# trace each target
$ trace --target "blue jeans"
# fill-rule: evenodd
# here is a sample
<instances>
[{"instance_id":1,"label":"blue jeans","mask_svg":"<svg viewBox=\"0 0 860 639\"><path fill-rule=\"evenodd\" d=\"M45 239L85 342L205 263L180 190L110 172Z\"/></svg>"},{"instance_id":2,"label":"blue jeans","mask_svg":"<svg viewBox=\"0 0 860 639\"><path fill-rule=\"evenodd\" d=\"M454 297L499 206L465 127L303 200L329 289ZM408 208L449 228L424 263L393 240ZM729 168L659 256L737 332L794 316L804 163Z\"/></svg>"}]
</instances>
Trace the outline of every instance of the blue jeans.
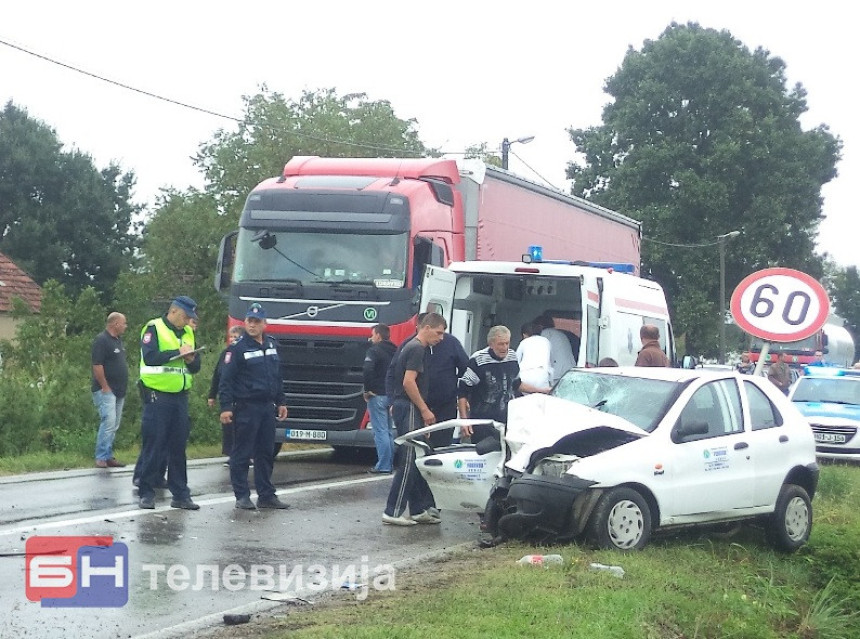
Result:
<instances>
[{"instance_id":1,"label":"blue jeans","mask_svg":"<svg viewBox=\"0 0 860 639\"><path fill-rule=\"evenodd\" d=\"M393 422L388 410L388 397L384 395L376 395L369 398L368 403L368 409L377 455L377 461L374 470L388 472L393 470L393 459L394 445L392 431Z\"/></svg>"},{"instance_id":2,"label":"blue jeans","mask_svg":"<svg viewBox=\"0 0 860 639\"><path fill-rule=\"evenodd\" d=\"M105 393L100 390L92 393L94 404L98 411L100 417L100 421L95 450L95 460L106 461L113 458L113 443L120 424L125 397L117 397L111 392Z\"/></svg>"}]
</instances>

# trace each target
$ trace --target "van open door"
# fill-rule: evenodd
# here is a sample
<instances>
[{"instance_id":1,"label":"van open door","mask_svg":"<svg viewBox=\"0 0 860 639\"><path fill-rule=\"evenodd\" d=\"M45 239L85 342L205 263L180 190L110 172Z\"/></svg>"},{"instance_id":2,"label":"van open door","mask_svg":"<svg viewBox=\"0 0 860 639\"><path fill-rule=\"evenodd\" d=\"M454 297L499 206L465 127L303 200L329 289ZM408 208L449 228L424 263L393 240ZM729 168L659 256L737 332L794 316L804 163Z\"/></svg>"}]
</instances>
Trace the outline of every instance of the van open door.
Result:
<instances>
[{"instance_id":1,"label":"van open door","mask_svg":"<svg viewBox=\"0 0 860 639\"><path fill-rule=\"evenodd\" d=\"M437 266L427 265L421 289L420 312L434 312L443 316L450 327L451 324L454 296L457 274L451 271Z\"/></svg>"}]
</instances>

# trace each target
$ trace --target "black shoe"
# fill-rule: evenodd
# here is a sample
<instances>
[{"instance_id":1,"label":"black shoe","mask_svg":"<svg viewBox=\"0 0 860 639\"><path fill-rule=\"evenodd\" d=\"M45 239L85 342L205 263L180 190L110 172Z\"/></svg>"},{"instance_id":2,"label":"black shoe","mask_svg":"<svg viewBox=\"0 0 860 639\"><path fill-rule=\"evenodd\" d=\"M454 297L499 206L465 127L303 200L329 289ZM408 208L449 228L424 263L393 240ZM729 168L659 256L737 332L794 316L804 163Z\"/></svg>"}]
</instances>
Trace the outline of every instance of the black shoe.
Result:
<instances>
[{"instance_id":1,"label":"black shoe","mask_svg":"<svg viewBox=\"0 0 860 639\"><path fill-rule=\"evenodd\" d=\"M173 499L170 504L171 508L176 508L188 510L199 510L201 507L190 499L190 498L182 500Z\"/></svg>"},{"instance_id":2,"label":"black shoe","mask_svg":"<svg viewBox=\"0 0 860 639\"><path fill-rule=\"evenodd\" d=\"M139 500L139 509L154 509L154 497L141 497Z\"/></svg>"},{"instance_id":3,"label":"black shoe","mask_svg":"<svg viewBox=\"0 0 860 639\"><path fill-rule=\"evenodd\" d=\"M368 469L368 473L375 474L382 474L389 475L393 473L393 471L389 470L379 470L375 468Z\"/></svg>"},{"instance_id":4,"label":"black shoe","mask_svg":"<svg viewBox=\"0 0 860 639\"><path fill-rule=\"evenodd\" d=\"M251 510L256 510L257 508L254 504L249 497L238 498L234 507L238 509Z\"/></svg>"},{"instance_id":5,"label":"black shoe","mask_svg":"<svg viewBox=\"0 0 860 639\"><path fill-rule=\"evenodd\" d=\"M258 498L257 507L261 509L286 509L290 508L290 505L281 501L277 496L273 496L268 498Z\"/></svg>"}]
</instances>

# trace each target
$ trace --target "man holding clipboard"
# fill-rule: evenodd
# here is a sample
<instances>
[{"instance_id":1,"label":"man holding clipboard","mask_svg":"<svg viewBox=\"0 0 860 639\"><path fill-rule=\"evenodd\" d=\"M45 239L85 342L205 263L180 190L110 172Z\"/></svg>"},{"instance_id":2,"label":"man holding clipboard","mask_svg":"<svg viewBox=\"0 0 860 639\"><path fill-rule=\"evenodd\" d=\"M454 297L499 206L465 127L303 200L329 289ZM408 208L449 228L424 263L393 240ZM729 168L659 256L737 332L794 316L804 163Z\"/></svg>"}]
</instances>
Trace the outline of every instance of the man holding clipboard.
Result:
<instances>
[{"instance_id":1,"label":"man holding clipboard","mask_svg":"<svg viewBox=\"0 0 860 639\"><path fill-rule=\"evenodd\" d=\"M187 482L186 447L190 429L188 406L188 392L192 384L192 375L200 371L201 363L190 321L197 318L195 301L186 296L180 296L173 300L165 316L148 321L141 331L140 379L143 402L141 468L139 487L139 508L154 509L154 489L160 482L166 461L168 476L168 488L172 494L171 507L197 511L200 507L191 500Z\"/></svg>"}]
</instances>

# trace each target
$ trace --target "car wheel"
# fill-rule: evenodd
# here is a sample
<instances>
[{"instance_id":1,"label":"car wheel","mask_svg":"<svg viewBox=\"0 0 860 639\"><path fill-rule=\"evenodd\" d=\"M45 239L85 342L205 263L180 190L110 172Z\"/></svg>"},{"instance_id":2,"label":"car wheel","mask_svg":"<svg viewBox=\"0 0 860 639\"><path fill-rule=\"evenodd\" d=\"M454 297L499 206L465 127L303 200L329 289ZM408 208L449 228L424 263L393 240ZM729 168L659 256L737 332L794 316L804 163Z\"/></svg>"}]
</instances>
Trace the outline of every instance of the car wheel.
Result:
<instances>
[{"instance_id":1,"label":"car wheel","mask_svg":"<svg viewBox=\"0 0 860 639\"><path fill-rule=\"evenodd\" d=\"M767 526L767 533L770 544L776 549L786 552L794 552L807 542L811 531L813 515L811 501L807 493L802 487L792 484L784 484L779 494L774 512L770 516Z\"/></svg>"},{"instance_id":2,"label":"car wheel","mask_svg":"<svg viewBox=\"0 0 860 639\"><path fill-rule=\"evenodd\" d=\"M637 550L643 548L649 540L651 532L651 513L646 501L637 491L624 487L618 487L610 490L600 498L590 521L590 534L595 544L600 548L626 550Z\"/></svg>"}]
</instances>

